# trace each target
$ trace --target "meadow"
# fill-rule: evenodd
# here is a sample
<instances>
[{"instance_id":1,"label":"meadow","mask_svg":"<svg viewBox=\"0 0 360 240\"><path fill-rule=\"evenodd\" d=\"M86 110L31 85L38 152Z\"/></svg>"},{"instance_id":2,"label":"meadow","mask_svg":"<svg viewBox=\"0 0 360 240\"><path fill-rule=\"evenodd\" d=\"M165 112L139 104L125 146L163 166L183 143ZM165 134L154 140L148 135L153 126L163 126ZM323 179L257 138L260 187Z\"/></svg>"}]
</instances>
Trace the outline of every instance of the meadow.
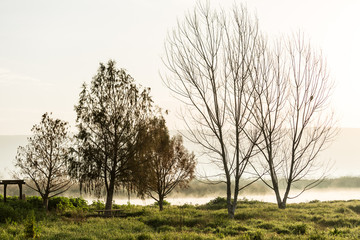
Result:
<instances>
[{"instance_id":1,"label":"meadow","mask_svg":"<svg viewBox=\"0 0 360 240\"><path fill-rule=\"evenodd\" d=\"M84 240L107 239L220 239L360 239L360 201L356 200L346 201L334 201L324 202L314 201L307 203L291 204L284 210L279 210L275 204L243 199L239 202L237 211L234 219L229 219L227 215L225 199L219 197L203 205L188 205L176 206L166 205L164 211L160 212L156 205L143 206L125 205L114 205L114 208L123 210L121 216L115 217L99 217L95 211L99 209L104 209L104 203L100 201L95 201L89 204L83 199L79 198L55 197L49 201L49 212L44 211L39 196L28 197L26 201L20 201L12 196L7 203L0 202L0 239L29 239L33 238L44 239L80 239Z\"/></svg>"}]
</instances>

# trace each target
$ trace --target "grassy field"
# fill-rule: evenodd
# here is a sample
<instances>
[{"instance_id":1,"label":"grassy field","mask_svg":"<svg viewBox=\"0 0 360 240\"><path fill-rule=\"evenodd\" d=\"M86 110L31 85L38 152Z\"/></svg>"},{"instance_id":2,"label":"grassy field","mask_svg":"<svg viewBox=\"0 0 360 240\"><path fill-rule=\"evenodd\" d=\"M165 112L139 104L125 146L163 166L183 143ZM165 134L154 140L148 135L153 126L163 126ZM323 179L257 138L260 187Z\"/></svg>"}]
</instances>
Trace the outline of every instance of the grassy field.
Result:
<instances>
[{"instance_id":1,"label":"grassy field","mask_svg":"<svg viewBox=\"0 0 360 240\"><path fill-rule=\"evenodd\" d=\"M177 206L166 206L164 212L159 212L156 206L115 205L114 208L123 210L122 217L97 217L94 211L104 207L103 202L95 202L88 206L84 200L77 198L72 199L61 197L50 200L50 212L46 213L41 207L41 200L37 197L29 197L26 202L11 199L8 203L0 203L0 239L27 239L31 238L48 239L172 239L360 239L360 201L352 201L314 202L298 204L289 204L287 209L279 210L275 204L244 200L240 202L234 220L228 219L223 198L218 198L204 205L196 206L189 205Z\"/></svg>"}]
</instances>

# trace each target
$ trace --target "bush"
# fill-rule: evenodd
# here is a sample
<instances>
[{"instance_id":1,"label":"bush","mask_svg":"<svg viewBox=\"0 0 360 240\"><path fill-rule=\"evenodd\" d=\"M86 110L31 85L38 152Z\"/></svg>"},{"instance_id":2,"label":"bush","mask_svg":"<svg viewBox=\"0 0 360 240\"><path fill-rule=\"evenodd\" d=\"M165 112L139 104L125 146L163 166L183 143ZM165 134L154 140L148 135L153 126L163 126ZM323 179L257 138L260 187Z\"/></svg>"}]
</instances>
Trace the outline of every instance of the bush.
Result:
<instances>
[{"instance_id":1,"label":"bush","mask_svg":"<svg viewBox=\"0 0 360 240\"><path fill-rule=\"evenodd\" d=\"M65 197L54 197L49 199L48 207L50 211L53 210L66 210L74 208L73 204L71 203L69 198Z\"/></svg>"},{"instance_id":2,"label":"bush","mask_svg":"<svg viewBox=\"0 0 360 240\"><path fill-rule=\"evenodd\" d=\"M171 204L171 203L165 200L163 200L163 206L170 206ZM154 206L158 207L159 205L160 204L156 201L154 204Z\"/></svg>"},{"instance_id":3,"label":"bush","mask_svg":"<svg viewBox=\"0 0 360 240\"><path fill-rule=\"evenodd\" d=\"M227 208L227 200L225 198L221 197L218 197L214 199L204 205L205 209L214 210L222 209Z\"/></svg>"},{"instance_id":4,"label":"bush","mask_svg":"<svg viewBox=\"0 0 360 240\"><path fill-rule=\"evenodd\" d=\"M74 206L72 207L78 208L84 210L88 210L88 208L87 201L82 198L70 198L70 203Z\"/></svg>"},{"instance_id":5,"label":"bush","mask_svg":"<svg viewBox=\"0 0 360 240\"><path fill-rule=\"evenodd\" d=\"M103 201L99 200L93 200L91 205L89 206L92 208L96 210L101 210L105 209L105 205Z\"/></svg>"},{"instance_id":6,"label":"bush","mask_svg":"<svg viewBox=\"0 0 360 240\"><path fill-rule=\"evenodd\" d=\"M9 205L2 202L0 204L0 223L5 223L7 221L16 221L16 214L14 209Z\"/></svg>"},{"instance_id":7,"label":"bush","mask_svg":"<svg viewBox=\"0 0 360 240\"><path fill-rule=\"evenodd\" d=\"M26 198L26 202L27 202L34 208L40 209L43 208L43 202L41 197L39 196L31 196Z\"/></svg>"},{"instance_id":8,"label":"bush","mask_svg":"<svg viewBox=\"0 0 360 240\"><path fill-rule=\"evenodd\" d=\"M14 199L8 199L10 200L5 203L0 201L0 223L4 223L7 221L5 220L13 221L22 222L24 218L24 216L28 216L29 211L33 210L34 208L31 203L22 200ZM43 213L43 211L41 211L37 210L37 214L39 215Z\"/></svg>"}]
</instances>

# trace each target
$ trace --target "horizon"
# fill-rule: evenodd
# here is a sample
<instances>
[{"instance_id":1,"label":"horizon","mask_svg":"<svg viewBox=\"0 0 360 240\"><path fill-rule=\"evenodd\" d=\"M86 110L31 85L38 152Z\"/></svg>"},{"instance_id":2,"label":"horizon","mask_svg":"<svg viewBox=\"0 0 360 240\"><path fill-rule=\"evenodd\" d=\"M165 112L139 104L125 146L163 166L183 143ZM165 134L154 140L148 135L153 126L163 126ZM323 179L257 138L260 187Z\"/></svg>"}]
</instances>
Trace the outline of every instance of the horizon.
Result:
<instances>
[{"instance_id":1,"label":"horizon","mask_svg":"<svg viewBox=\"0 0 360 240\"><path fill-rule=\"evenodd\" d=\"M330 173L329 177L356 176L360 176L357 169L360 169L360 150L357 140L360 133L360 128L341 128L340 132L327 149L326 149L318 156L323 163L329 162L335 165L330 169ZM32 135L0 135L0 168L9 171L14 171L15 169L12 163L14 161L18 147L23 146L27 144L27 138ZM216 168L210 168L204 156L201 156L201 151L199 146L191 143L184 138L184 146L190 151L194 151L197 156L198 164L197 173L201 175L205 168L210 176L211 175L216 173ZM6 142L4 138L13 138L11 142ZM4 177L11 177L7 173ZM177 130L173 130L174 132L178 132Z\"/></svg>"}]
</instances>

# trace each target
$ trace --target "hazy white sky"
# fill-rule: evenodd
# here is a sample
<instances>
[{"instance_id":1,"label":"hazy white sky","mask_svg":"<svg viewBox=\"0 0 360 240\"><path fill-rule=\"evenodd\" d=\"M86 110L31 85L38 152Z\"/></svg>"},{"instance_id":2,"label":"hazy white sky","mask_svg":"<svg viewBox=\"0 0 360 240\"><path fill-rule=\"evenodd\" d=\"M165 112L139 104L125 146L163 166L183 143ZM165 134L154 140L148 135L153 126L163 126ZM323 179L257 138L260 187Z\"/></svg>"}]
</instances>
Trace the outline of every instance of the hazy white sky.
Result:
<instances>
[{"instance_id":1,"label":"hazy white sky","mask_svg":"<svg viewBox=\"0 0 360 240\"><path fill-rule=\"evenodd\" d=\"M194 8L195 0L144 0L140 1L106 0L63 0L59 1L39 0L0 0L0 135L21 134L29 134L32 125L39 122L43 112L52 112L55 116L74 124L76 116L73 109L78 100L81 85L84 81L89 82L96 72L99 62L106 62L110 59L116 60L118 67L125 68L135 79L137 83L152 88L152 94L157 105L170 110L168 125L171 129L182 124L175 117L177 102L170 97L169 90L162 84L159 74L162 64L160 57L163 53L163 45L167 31L176 25L177 18L182 18L186 10ZM339 118L340 125L344 127L360 127L360 110L358 106L360 102L360 78L357 70L360 65L360 0L244 0L234 2L247 4L249 10L257 13L261 27L270 37L289 34L300 29L311 38L314 45L320 47L327 58L331 74L336 82L336 88L332 103ZM225 9L232 6L234 0L211 0L212 7L220 6Z\"/></svg>"}]
</instances>

